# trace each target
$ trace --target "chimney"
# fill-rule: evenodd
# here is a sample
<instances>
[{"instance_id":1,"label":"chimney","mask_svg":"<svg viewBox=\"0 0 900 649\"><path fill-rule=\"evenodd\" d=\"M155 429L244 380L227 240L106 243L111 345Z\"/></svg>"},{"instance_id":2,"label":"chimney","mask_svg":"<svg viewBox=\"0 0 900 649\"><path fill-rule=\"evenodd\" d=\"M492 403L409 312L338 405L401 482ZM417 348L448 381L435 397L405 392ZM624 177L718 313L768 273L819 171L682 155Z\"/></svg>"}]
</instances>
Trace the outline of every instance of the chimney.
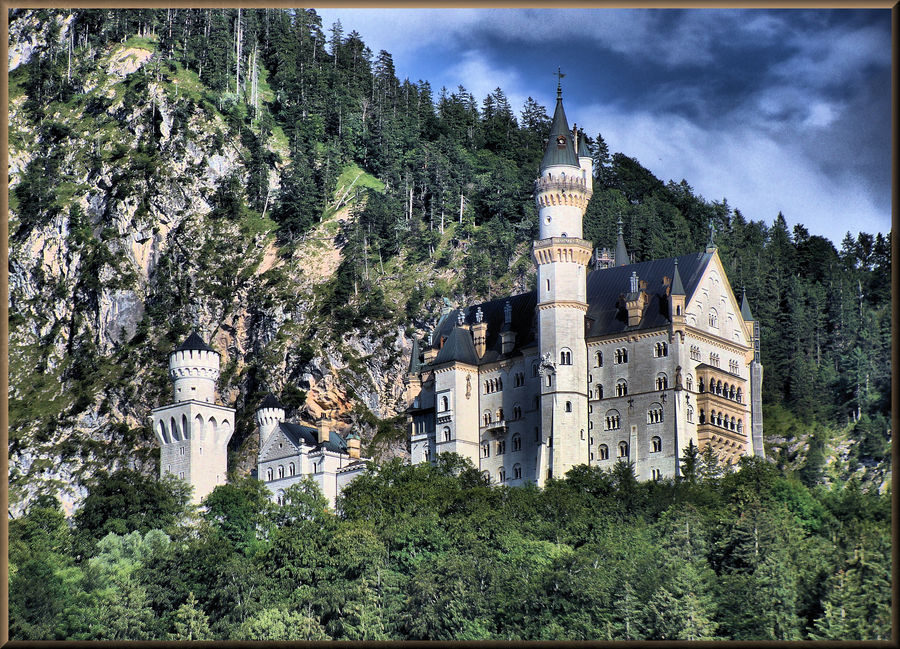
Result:
<instances>
[{"instance_id":1,"label":"chimney","mask_svg":"<svg viewBox=\"0 0 900 649\"><path fill-rule=\"evenodd\" d=\"M319 444L325 444L329 439L329 435L332 422L325 412L316 422L317 432L317 440Z\"/></svg>"},{"instance_id":2,"label":"chimney","mask_svg":"<svg viewBox=\"0 0 900 649\"><path fill-rule=\"evenodd\" d=\"M635 326L640 323L645 302L644 298L645 294L635 271L633 271L630 280L630 292L626 295L625 299L628 318L628 326Z\"/></svg>"},{"instance_id":3,"label":"chimney","mask_svg":"<svg viewBox=\"0 0 900 649\"><path fill-rule=\"evenodd\" d=\"M470 326L473 337L474 346L479 358L483 356L486 350L486 339L487 323L483 321L483 313L479 305L475 315L476 323Z\"/></svg>"},{"instance_id":4,"label":"chimney","mask_svg":"<svg viewBox=\"0 0 900 649\"><path fill-rule=\"evenodd\" d=\"M514 350L516 333L511 329L511 316L512 310L510 301L506 300L504 307L504 325L500 332L501 338L501 350L503 354L509 354Z\"/></svg>"}]
</instances>

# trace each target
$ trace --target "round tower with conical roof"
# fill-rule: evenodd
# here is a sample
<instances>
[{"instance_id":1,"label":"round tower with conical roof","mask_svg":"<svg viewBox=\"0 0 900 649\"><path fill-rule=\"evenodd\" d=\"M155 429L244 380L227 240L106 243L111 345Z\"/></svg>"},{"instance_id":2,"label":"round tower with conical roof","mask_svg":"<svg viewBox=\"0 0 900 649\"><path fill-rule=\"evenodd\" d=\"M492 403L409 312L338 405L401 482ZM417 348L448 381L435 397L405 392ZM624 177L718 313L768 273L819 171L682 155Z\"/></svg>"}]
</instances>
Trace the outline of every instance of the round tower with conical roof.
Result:
<instances>
[{"instance_id":1,"label":"round tower with conical roof","mask_svg":"<svg viewBox=\"0 0 900 649\"><path fill-rule=\"evenodd\" d=\"M589 443L585 428L588 420L588 398L585 378L588 374L585 338L585 314L587 310L586 274L593 250L592 243L583 239L583 216L592 194L591 161L583 136L569 129L563 105L561 87L558 85L556 105L549 138L542 161L539 178L535 182L535 199L540 218L539 239L533 243L533 255L537 267L538 335L542 360L541 393L541 447L538 455L536 477L539 485L550 477L562 477L574 466L588 462Z\"/></svg>"}]
</instances>

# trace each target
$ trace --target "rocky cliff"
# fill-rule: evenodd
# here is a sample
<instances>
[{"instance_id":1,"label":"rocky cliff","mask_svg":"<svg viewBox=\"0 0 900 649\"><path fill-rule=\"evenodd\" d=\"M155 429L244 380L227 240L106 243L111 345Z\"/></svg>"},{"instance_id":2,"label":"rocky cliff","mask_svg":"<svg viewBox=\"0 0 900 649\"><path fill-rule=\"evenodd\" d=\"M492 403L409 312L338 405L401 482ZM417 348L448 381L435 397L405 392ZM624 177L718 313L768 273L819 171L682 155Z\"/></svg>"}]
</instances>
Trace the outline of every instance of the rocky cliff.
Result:
<instances>
[{"instance_id":1,"label":"rocky cliff","mask_svg":"<svg viewBox=\"0 0 900 649\"><path fill-rule=\"evenodd\" d=\"M153 38L135 37L108 49L94 50L73 64L75 89L65 100L36 107L28 84L36 73L28 61L55 48L64 57L69 23L61 16L46 22L29 13L14 18L10 28L10 222L9 298L10 318L10 504L14 513L37 492L59 492L70 506L84 494L80 484L97 468L130 465L153 471L155 442L148 426L149 410L168 401L167 354L190 330L198 330L222 355L221 401L239 409L238 429L232 444L231 467L244 472L255 464L252 410L265 390L281 393L296 419L311 420L326 410L361 432L370 452L383 455L405 452L400 427L383 424L402 412L404 358L411 344L400 321L342 323L339 335L320 305L322 289L330 280L342 257L342 223L351 218L362 195L353 190L361 177L375 181L360 169L348 169L321 221L303 240L286 247L276 241L275 224L265 215L247 209L223 214L223 186L246 183L251 155L238 129L209 97L196 75L156 57ZM277 195L279 172L290 159L278 132L263 144L269 160L264 172L269 192Z\"/></svg>"}]
</instances>

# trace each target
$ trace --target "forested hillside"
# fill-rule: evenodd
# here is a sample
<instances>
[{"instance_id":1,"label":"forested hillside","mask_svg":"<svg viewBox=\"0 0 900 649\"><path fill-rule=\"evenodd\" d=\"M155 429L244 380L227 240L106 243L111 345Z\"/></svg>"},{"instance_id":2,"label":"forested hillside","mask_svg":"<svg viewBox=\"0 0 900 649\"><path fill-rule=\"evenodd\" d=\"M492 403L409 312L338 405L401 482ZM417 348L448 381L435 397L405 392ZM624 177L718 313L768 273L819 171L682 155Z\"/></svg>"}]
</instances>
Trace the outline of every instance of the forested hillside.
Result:
<instances>
[{"instance_id":1,"label":"forested hillside","mask_svg":"<svg viewBox=\"0 0 900 649\"><path fill-rule=\"evenodd\" d=\"M890 631L890 234L860 234L835 245L776 214L742 215L738 207L697 195L686 181L660 180L627 153L609 152L601 133L587 134L595 159L595 193L584 220L585 239L612 247L619 217L635 261L704 249L712 222L719 252L737 294L744 288L762 333L767 461L747 460L739 473L720 476L708 457L693 459L682 481L636 484L626 464L607 475L586 469L537 489L488 488L472 470L447 457L436 467L406 467L402 383L413 336L425 336L440 315L444 299L462 305L532 288L531 242L538 229L531 191L549 124L546 108L532 100L513 108L500 87L486 97L396 77L390 52L371 53L361 34L322 24L314 10L11 10L10 14L9 406L11 630L16 638L129 639L387 639L888 638ZM185 510L184 484L156 481L158 457L148 412L170 399L166 355L194 329L222 353L221 401L239 409L229 460L234 483L214 491L201 517ZM327 512L318 494L298 488L283 508L264 503L259 483L243 477L255 462L254 409L268 390L277 392L297 422L330 411L357 432L380 465L350 488L337 512Z\"/></svg>"}]
</instances>

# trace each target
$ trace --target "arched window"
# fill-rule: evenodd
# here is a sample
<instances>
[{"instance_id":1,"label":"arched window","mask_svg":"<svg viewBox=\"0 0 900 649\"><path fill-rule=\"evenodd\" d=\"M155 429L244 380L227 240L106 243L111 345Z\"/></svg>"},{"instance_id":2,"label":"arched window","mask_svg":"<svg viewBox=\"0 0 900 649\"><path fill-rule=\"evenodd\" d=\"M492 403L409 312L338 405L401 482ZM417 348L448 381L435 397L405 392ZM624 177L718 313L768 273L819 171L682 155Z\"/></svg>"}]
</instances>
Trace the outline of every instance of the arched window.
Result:
<instances>
[{"instance_id":1,"label":"arched window","mask_svg":"<svg viewBox=\"0 0 900 649\"><path fill-rule=\"evenodd\" d=\"M742 419L739 419L737 423L737 432L741 433L743 432L743 428Z\"/></svg>"},{"instance_id":2,"label":"arched window","mask_svg":"<svg viewBox=\"0 0 900 649\"><path fill-rule=\"evenodd\" d=\"M654 436L651 440L651 452L661 452L662 448L662 444L660 436Z\"/></svg>"},{"instance_id":3,"label":"arched window","mask_svg":"<svg viewBox=\"0 0 900 649\"><path fill-rule=\"evenodd\" d=\"M165 424L162 420L158 420L158 433L161 439L164 444L169 444L171 440L166 429Z\"/></svg>"},{"instance_id":4,"label":"arched window","mask_svg":"<svg viewBox=\"0 0 900 649\"><path fill-rule=\"evenodd\" d=\"M611 410L606 413L606 430L616 430L620 428L620 417L618 411L614 410Z\"/></svg>"},{"instance_id":5,"label":"arched window","mask_svg":"<svg viewBox=\"0 0 900 649\"><path fill-rule=\"evenodd\" d=\"M490 410L485 410L483 414L483 422L485 426L489 425L492 421L492 414Z\"/></svg>"},{"instance_id":6,"label":"arched window","mask_svg":"<svg viewBox=\"0 0 900 649\"><path fill-rule=\"evenodd\" d=\"M532 377L538 377L539 375L539 367L537 362L532 363Z\"/></svg>"},{"instance_id":7,"label":"arched window","mask_svg":"<svg viewBox=\"0 0 900 649\"><path fill-rule=\"evenodd\" d=\"M693 389L693 380L692 375L688 374L685 379L685 383L686 389L691 390Z\"/></svg>"},{"instance_id":8,"label":"arched window","mask_svg":"<svg viewBox=\"0 0 900 649\"><path fill-rule=\"evenodd\" d=\"M515 453L515 451L520 451L522 446L521 437L519 434L514 434L512 438L512 449Z\"/></svg>"},{"instance_id":9,"label":"arched window","mask_svg":"<svg viewBox=\"0 0 900 649\"><path fill-rule=\"evenodd\" d=\"M718 328L718 318L716 309L711 308L708 316L709 326L714 328Z\"/></svg>"},{"instance_id":10,"label":"arched window","mask_svg":"<svg viewBox=\"0 0 900 649\"><path fill-rule=\"evenodd\" d=\"M604 444L601 444L598 449L599 453L599 460L609 460L609 453L608 446Z\"/></svg>"},{"instance_id":11,"label":"arched window","mask_svg":"<svg viewBox=\"0 0 900 649\"><path fill-rule=\"evenodd\" d=\"M705 424L706 422L705 411L702 409L700 409L699 416L699 423L701 424Z\"/></svg>"},{"instance_id":12,"label":"arched window","mask_svg":"<svg viewBox=\"0 0 900 649\"><path fill-rule=\"evenodd\" d=\"M441 399L441 411L448 411L449 409L449 400L447 396L442 396Z\"/></svg>"},{"instance_id":13,"label":"arched window","mask_svg":"<svg viewBox=\"0 0 900 649\"><path fill-rule=\"evenodd\" d=\"M703 377L700 377L698 383L698 392L704 392L704 381Z\"/></svg>"},{"instance_id":14,"label":"arched window","mask_svg":"<svg viewBox=\"0 0 900 649\"><path fill-rule=\"evenodd\" d=\"M266 481L269 482L273 481L274 477L273 476L273 470L270 466L266 471Z\"/></svg>"},{"instance_id":15,"label":"arched window","mask_svg":"<svg viewBox=\"0 0 900 649\"><path fill-rule=\"evenodd\" d=\"M658 373L656 380L656 390L666 390L668 386L667 385L667 375L664 373Z\"/></svg>"},{"instance_id":16,"label":"arched window","mask_svg":"<svg viewBox=\"0 0 900 649\"><path fill-rule=\"evenodd\" d=\"M498 471L498 478L501 483L506 481L506 474L505 469L504 467L500 467Z\"/></svg>"},{"instance_id":17,"label":"arched window","mask_svg":"<svg viewBox=\"0 0 900 649\"><path fill-rule=\"evenodd\" d=\"M191 439L190 429L187 417L184 413L182 416L182 429L185 439Z\"/></svg>"},{"instance_id":18,"label":"arched window","mask_svg":"<svg viewBox=\"0 0 900 649\"><path fill-rule=\"evenodd\" d=\"M658 469L654 468L652 469L651 470L651 476L654 481L661 479L661 471Z\"/></svg>"},{"instance_id":19,"label":"arched window","mask_svg":"<svg viewBox=\"0 0 900 649\"><path fill-rule=\"evenodd\" d=\"M687 420L689 423L693 423L693 419L694 413L692 406L688 406L687 411Z\"/></svg>"},{"instance_id":20,"label":"arched window","mask_svg":"<svg viewBox=\"0 0 900 649\"><path fill-rule=\"evenodd\" d=\"M722 384L721 380L720 380L716 382L716 387L715 392L718 396L722 394Z\"/></svg>"},{"instance_id":21,"label":"arched window","mask_svg":"<svg viewBox=\"0 0 900 649\"><path fill-rule=\"evenodd\" d=\"M598 351L596 354L596 363L598 367L602 367L603 365L603 356L602 351Z\"/></svg>"},{"instance_id":22,"label":"arched window","mask_svg":"<svg viewBox=\"0 0 900 649\"><path fill-rule=\"evenodd\" d=\"M560 351L560 365L572 365L572 353L570 349L566 348Z\"/></svg>"},{"instance_id":23,"label":"arched window","mask_svg":"<svg viewBox=\"0 0 900 649\"><path fill-rule=\"evenodd\" d=\"M504 414L503 409L502 407L497 409L497 421L501 423L504 419Z\"/></svg>"},{"instance_id":24,"label":"arched window","mask_svg":"<svg viewBox=\"0 0 900 649\"><path fill-rule=\"evenodd\" d=\"M170 430L174 441L181 441L182 439L175 420L173 416L170 420Z\"/></svg>"},{"instance_id":25,"label":"arched window","mask_svg":"<svg viewBox=\"0 0 900 649\"><path fill-rule=\"evenodd\" d=\"M654 350L654 356L659 357L663 357L667 356L668 351L666 342L656 342Z\"/></svg>"},{"instance_id":26,"label":"arched window","mask_svg":"<svg viewBox=\"0 0 900 649\"><path fill-rule=\"evenodd\" d=\"M729 399L734 400L735 398L736 391L735 390L735 386L731 385L729 389Z\"/></svg>"},{"instance_id":27,"label":"arched window","mask_svg":"<svg viewBox=\"0 0 900 649\"><path fill-rule=\"evenodd\" d=\"M730 422L730 430L734 431L735 429L736 431L736 418L732 415Z\"/></svg>"},{"instance_id":28,"label":"arched window","mask_svg":"<svg viewBox=\"0 0 900 649\"><path fill-rule=\"evenodd\" d=\"M488 443L482 443L481 448L481 456L482 458L486 458L490 457L490 444Z\"/></svg>"},{"instance_id":29,"label":"arched window","mask_svg":"<svg viewBox=\"0 0 900 649\"><path fill-rule=\"evenodd\" d=\"M565 407L565 411L569 413L572 412L572 404L570 401L566 401Z\"/></svg>"},{"instance_id":30,"label":"arched window","mask_svg":"<svg viewBox=\"0 0 900 649\"><path fill-rule=\"evenodd\" d=\"M517 480L522 478L522 468L520 464L516 464L513 468L513 478Z\"/></svg>"},{"instance_id":31,"label":"arched window","mask_svg":"<svg viewBox=\"0 0 900 649\"><path fill-rule=\"evenodd\" d=\"M628 443L624 441L620 441L618 447L619 457L628 457L629 452L628 451Z\"/></svg>"},{"instance_id":32,"label":"arched window","mask_svg":"<svg viewBox=\"0 0 900 649\"><path fill-rule=\"evenodd\" d=\"M603 394L603 388L602 384L599 384L596 389L596 398L598 399L602 399L604 395Z\"/></svg>"},{"instance_id":33,"label":"arched window","mask_svg":"<svg viewBox=\"0 0 900 649\"><path fill-rule=\"evenodd\" d=\"M627 395L627 381L624 379L619 379L616 384L616 396L620 397Z\"/></svg>"},{"instance_id":34,"label":"arched window","mask_svg":"<svg viewBox=\"0 0 900 649\"><path fill-rule=\"evenodd\" d=\"M663 420L663 410L661 404L657 403L653 403L650 407L648 411L647 420L648 424L652 424L661 423Z\"/></svg>"},{"instance_id":35,"label":"arched window","mask_svg":"<svg viewBox=\"0 0 900 649\"><path fill-rule=\"evenodd\" d=\"M288 467L289 476L294 476L295 474L295 463L291 462Z\"/></svg>"},{"instance_id":36,"label":"arched window","mask_svg":"<svg viewBox=\"0 0 900 649\"><path fill-rule=\"evenodd\" d=\"M513 420L517 420L522 418L522 410L520 405L516 404L515 404L513 408Z\"/></svg>"},{"instance_id":37,"label":"arched window","mask_svg":"<svg viewBox=\"0 0 900 649\"><path fill-rule=\"evenodd\" d=\"M451 431L449 427L444 427L443 430L443 441L448 442L451 440Z\"/></svg>"},{"instance_id":38,"label":"arched window","mask_svg":"<svg viewBox=\"0 0 900 649\"><path fill-rule=\"evenodd\" d=\"M285 494L284 490L279 489L277 493L276 499L279 506L283 506L285 501Z\"/></svg>"},{"instance_id":39,"label":"arched window","mask_svg":"<svg viewBox=\"0 0 900 649\"><path fill-rule=\"evenodd\" d=\"M742 403L742 390L739 386L736 391L736 393L735 397L737 402Z\"/></svg>"},{"instance_id":40,"label":"arched window","mask_svg":"<svg viewBox=\"0 0 900 649\"><path fill-rule=\"evenodd\" d=\"M279 479L283 479L285 474L285 470L283 465L278 466L278 477Z\"/></svg>"},{"instance_id":41,"label":"arched window","mask_svg":"<svg viewBox=\"0 0 900 649\"><path fill-rule=\"evenodd\" d=\"M506 440L500 440L496 442L496 454L499 455L505 454L506 450Z\"/></svg>"}]
</instances>

